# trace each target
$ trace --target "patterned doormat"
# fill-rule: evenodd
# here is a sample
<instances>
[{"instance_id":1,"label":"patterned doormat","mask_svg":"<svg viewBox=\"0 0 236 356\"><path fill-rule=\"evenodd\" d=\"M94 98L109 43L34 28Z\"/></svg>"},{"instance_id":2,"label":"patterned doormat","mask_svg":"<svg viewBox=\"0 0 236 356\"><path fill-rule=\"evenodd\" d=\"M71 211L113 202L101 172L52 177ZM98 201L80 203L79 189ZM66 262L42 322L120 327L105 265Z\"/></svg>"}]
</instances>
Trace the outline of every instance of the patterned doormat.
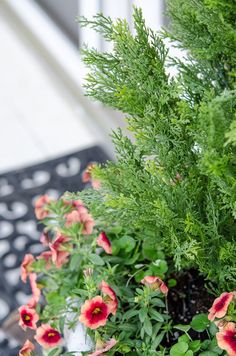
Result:
<instances>
[{"instance_id":1,"label":"patterned doormat","mask_svg":"<svg viewBox=\"0 0 236 356\"><path fill-rule=\"evenodd\" d=\"M96 162L103 163L109 159L108 157L100 147L97 146L26 168L0 175L0 356L18 356L19 345L22 345L22 334L15 329L17 315L13 314L6 326L6 320L9 320L9 314L28 300L27 296L30 292L29 288L20 281L20 265L25 253L39 254L42 249L39 239L43 226L37 223L34 213L33 203L36 197L43 194L47 194L55 199L65 191L78 191L84 189L86 185L82 183L81 176L83 171L90 162ZM14 334L14 338L8 336ZM7 334L3 329L7 330Z\"/></svg>"}]
</instances>

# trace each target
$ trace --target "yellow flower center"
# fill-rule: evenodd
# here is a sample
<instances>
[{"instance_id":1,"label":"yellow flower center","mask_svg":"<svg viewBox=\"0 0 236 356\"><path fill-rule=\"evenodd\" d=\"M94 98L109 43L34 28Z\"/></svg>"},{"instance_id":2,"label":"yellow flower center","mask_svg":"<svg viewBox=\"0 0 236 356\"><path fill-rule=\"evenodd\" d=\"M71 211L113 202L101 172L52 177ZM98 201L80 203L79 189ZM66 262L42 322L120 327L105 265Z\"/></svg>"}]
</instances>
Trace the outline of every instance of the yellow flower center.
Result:
<instances>
[{"instance_id":1,"label":"yellow flower center","mask_svg":"<svg viewBox=\"0 0 236 356\"><path fill-rule=\"evenodd\" d=\"M95 314L97 314L101 312L101 309L98 307L94 309L92 313Z\"/></svg>"},{"instance_id":2,"label":"yellow flower center","mask_svg":"<svg viewBox=\"0 0 236 356\"><path fill-rule=\"evenodd\" d=\"M29 315L25 314L24 316L24 320L27 321L29 321L31 319Z\"/></svg>"},{"instance_id":3,"label":"yellow flower center","mask_svg":"<svg viewBox=\"0 0 236 356\"><path fill-rule=\"evenodd\" d=\"M48 337L54 337L55 335L55 333L53 332L49 332L48 335Z\"/></svg>"}]
</instances>

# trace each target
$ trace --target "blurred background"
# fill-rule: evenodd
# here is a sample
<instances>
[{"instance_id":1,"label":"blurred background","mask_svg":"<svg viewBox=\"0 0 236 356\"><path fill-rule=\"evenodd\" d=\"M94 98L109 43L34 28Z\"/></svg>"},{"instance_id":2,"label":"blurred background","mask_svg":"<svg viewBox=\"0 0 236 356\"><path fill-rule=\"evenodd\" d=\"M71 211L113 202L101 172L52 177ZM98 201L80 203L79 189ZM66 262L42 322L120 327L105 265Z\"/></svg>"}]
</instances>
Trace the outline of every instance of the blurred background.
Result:
<instances>
[{"instance_id":1,"label":"blurred background","mask_svg":"<svg viewBox=\"0 0 236 356\"><path fill-rule=\"evenodd\" d=\"M0 356L16 356L20 346L29 335L22 332L18 327L18 317L17 308L28 301L31 292L28 285L23 285L20 280L20 265L26 252L36 256L43 250L39 240L43 227L35 220L34 209L35 199L44 193L56 198L66 190L75 191L85 188L88 184L82 181L82 172L91 161L104 162L113 156L113 150L109 135L112 129L124 125L122 115L91 101L85 97L82 85L86 70L81 60L79 51L83 43L103 51L110 48L97 33L86 29L81 29L75 20L78 15L90 17L99 12L114 18L126 18L132 29L132 5L142 7L147 24L155 30L161 29L165 22L163 12L165 11L164 0L0 0L0 44L1 48L0 67L0 123L1 127L0 148Z\"/></svg>"},{"instance_id":2,"label":"blurred background","mask_svg":"<svg viewBox=\"0 0 236 356\"><path fill-rule=\"evenodd\" d=\"M104 109L99 105L90 102L83 97L82 83L86 71L80 58L79 49L84 43L102 50L107 50L108 46L99 35L88 29L80 29L78 24L75 20L78 15L84 15L90 17L100 11L114 18L119 17L126 18L132 28L132 6L137 5L142 7L148 25L155 29L160 29L164 22L164 4L163 0L53 0L0 0L0 27L1 59L0 74L1 78L0 101L1 138L0 143L0 172L34 163L98 143L102 145L107 151L111 153L111 146L108 134L111 128L122 125L122 120L118 114Z\"/></svg>"}]
</instances>

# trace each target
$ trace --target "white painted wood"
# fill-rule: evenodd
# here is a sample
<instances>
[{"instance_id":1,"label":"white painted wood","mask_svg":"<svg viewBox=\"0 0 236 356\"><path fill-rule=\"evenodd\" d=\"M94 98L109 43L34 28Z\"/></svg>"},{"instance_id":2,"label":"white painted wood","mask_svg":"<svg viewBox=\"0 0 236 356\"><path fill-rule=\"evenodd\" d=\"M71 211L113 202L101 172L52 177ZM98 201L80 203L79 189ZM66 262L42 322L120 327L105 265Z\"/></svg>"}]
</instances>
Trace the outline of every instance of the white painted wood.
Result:
<instances>
[{"instance_id":1,"label":"white painted wood","mask_svg":"<svg viewBox=\"0 0 236 356\"><path fill-rule=\"evenodd\" d=\"M101 0L101 10L104 14L106 16L110 16L114 21L118 18L122 19L126 19L129 23L131 23L132 13L132 5L130 1L131 0L121 0L117 1L109 0ZM103 41L102 44L102 50L108 51L112 50L112 46L109 42Z\"/></svg>"},{"instance_id":2,"label":"white painted wood","mask_svg":"<svg viewBox=\"0 0 236 356\"><path fill-rule=\"evenodd\" d=\"M88 123L89 119L85 111L74 101L70 97L66 88L62 86L36 51L25 39L22 33L13 26L1 11L0 24L1 58L0 75L0 123L1 127L0 138L0 171L4 171L51 158L97 144L96 134L91 131Z\"/></svg>"},{"instance_id":3,"label":"white painted wood","mask_svg":"<svg viewBox=\"0 0 236 356\"><path fill-rule=\"evenodd\" d=\"M144 17L147 25L154 30L160 30L160 29L163 24L164 18L163 13L164 9L163 0L133 0L133 5L137 6L142 8Z\"/></svg>"},{"instance_id":4,"label":"white painted wood","mask_svg":"<svg viewBox=\"0 0 236 356\"><path fill-rule=\"evenodd\" d=\"M85 28L79 28L79 33L80 43L81 45L85 44L89 46L90 47L92 47L96 48L100 50L101 48L101 42L102 44L101 36L93 30L92 30L87 27ZM79 14L80 16L84 16L88 18L91 18L99 12L101 12L100 0L78 0L79 2Z\"/></svg>"},{"instance_id":5,"label":"white painted wood","mask_svg":"<svg viewBox=\"0 0 236 356\"><path fill-rule=\"evenodd\" d=\"M57 78L58 82L57 85L64 85L64 95L69 95L72 100L75 111L80 113L82 110L86 112L85 124L103 147L112 157L113 151L113 147L109 136L110 132L118 126L124 125L123 121L119 115L111 110L104 109L102 105L89 99L84 96L84 91L82 87L87 70L84 65L77 49L68 40L62 32L35 2L31 0L0 0L0 11L2 7L8 14L11 26L15 24L24 32L24 36L32 43L33 51L37 50L39 57L43 57L45 61L49 65L50 69ZM95 3L100 0L94 0ZM20 31L17 27L16 31Z\"/></svg>"}]
</instances>

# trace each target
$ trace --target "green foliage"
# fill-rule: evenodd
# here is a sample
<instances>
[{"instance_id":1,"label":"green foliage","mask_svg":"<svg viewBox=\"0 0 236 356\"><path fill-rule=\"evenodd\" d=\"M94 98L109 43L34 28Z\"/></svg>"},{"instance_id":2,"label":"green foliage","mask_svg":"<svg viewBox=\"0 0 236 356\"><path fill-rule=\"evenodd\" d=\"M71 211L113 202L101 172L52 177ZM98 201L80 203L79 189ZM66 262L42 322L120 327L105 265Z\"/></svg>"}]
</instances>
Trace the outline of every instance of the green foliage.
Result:
<instances>
[{"instance_id":1,"label":"green foliage","mask_svg":"<svg viewBox=\"0 0 236 356\"><path fill-rule=\"evenodd\" d=\"M206 356L223 355L223 351L217 345L215 335L218 330L215 324L209 321L206 314L201 314L194 316L190 324L191 325L182 325L180 324L173 327L185 333L179 337L177 343L172 346L170 350L170 356L186 356L197 355ZM193 330L199 333L207 332L208 338L204 338L202 342L199 337L199 340L192 340L191 336L189 335Z\"/></svg>"},{"instance_id":2,"label":"green foliage","mask_svg":"<svg viewBox=\"0 0 236 356\"><path fill-rule=\"evenodd\" d=\"M102 181L102 190L81 193L96 219L104 226L121 226L137 236L143 249L138 259L145 258L154 262L159 251L164 250L166 255L171 257L177 269L196 267L209 279L218 283L219 289L235 288L236 254L235 242L236 230L236 162L235 158L236 130L235 51L235 23L236 5L234 1L222 0L168 0L168 7L171 20L171 29L158 34L146 27L141 10L134 8L134 35L130 30L126 21L118 20L114 22L100 14L89 20L82 18L80 22L82 26L89 26L102 33L106 40L112 42L113 50L107 53L85 48L83 52L84 62L89 66L89 73L86 80L85 87L88 96L124 113L132 139L125 136L119 129L112 136L117 154L117 162L107 162L106 167L94 169L93 175ZM177 46L186 50L186 58L184 62L170 57L163 41L166 37L174 41ZM174 79L167 74L166 66L177 66L179 73Z\"/></svg>"}]
</instances>

